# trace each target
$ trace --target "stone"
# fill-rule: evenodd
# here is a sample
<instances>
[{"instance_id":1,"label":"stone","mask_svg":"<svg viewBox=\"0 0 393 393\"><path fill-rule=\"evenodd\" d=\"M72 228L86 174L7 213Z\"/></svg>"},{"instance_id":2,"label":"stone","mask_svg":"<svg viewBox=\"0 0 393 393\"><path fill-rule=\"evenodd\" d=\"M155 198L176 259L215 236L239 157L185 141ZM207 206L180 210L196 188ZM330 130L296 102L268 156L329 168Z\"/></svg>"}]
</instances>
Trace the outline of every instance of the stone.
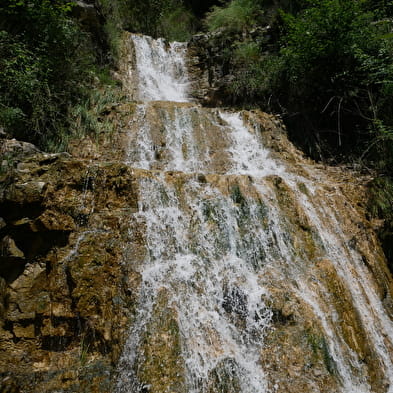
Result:
<instances>
[{"instance_id":1,"label":"stone","mask_svg":"<svg viewBox=\"0 0 393 393\"><path fill-rule=\"evenodd\" d=\"M23 183L16 183L13 188L9 189L8 193L6 195L6 199L15 203L19 204L38 203L42 201L44 195L45 188L47 184L41 181L30 181Z\"/></svg>"},{"instance_id":2,"label":"stone","mask_svg":"<svg viewBox=\"0 0 393 393\"><path fill-rule=\"evenodd\" d=\"M14 240L9 236L5 236L1 241L1 255L4 256L18 258L24 258L24 253L17 246Z\"/></svg>"},{"instance_id":3,"label":"stone","mask_svg":"<svg viewBox=\"0 0 393 393\"><path fill-rule=\"evenodd\" d=\"M32 324L25 327L21 325L17 324L14 324L13 328L13 332L16 338L28 338L32 339L35 338L35 328Z\"/></svg>"},{"instance_id":4,"label":"stone","mask_svg":"<svg viewBox=\"0 0 393 393\"><path fill-rule=\"evenodd\" d=\"M30 156L35 154L40 153L40 150L34 145L30 143L26 142L19 141L15 139L6 139L1 141L0 146L0 152L5 155L7 154L18 155L18 157L23 157Z\"/></svg>"},{"instance_id":5,"label":"stone","mask_svg":"<svg viewBox=\"0 0 393 393\"><path fill-rule=\"evenodd\" d=\"M53 211L47 210L37 218L32 225L32 229L34 232L41 231L71 231L77 229L74 220L68 215Z\"/></svg>"},{"instance_id":6,"label":"stone","mask_svg":"<svg viewBox=\"0 0 393 393\"><path fill-rule=\"evenodd\" d=\"M62 337L70 334L71 333L69 325L65 322L61 322L56 324L56 326L55 326L50 318L47 318L43 320L41 330L41 334L44 336L58 336Z\"/></svg>"},{"instance_id":7,"label":"stone","mask_svg":"<svg viewBox=\"0 0 393 393\"><path fill-rule=\"evenodd\" d=\"M160 393L164 391L176 393L186 393L185 378L185 367L184 360L181 356L181 351L180 334L175 311L167 306L167 296L164 289L159 293L159 298L153 312L153 318L148 327L143 341L144 345L140 354L140 360L136 362L137 371L136 373L141 386L148 385L151 393Z\"/></svg>"}]
</instances>

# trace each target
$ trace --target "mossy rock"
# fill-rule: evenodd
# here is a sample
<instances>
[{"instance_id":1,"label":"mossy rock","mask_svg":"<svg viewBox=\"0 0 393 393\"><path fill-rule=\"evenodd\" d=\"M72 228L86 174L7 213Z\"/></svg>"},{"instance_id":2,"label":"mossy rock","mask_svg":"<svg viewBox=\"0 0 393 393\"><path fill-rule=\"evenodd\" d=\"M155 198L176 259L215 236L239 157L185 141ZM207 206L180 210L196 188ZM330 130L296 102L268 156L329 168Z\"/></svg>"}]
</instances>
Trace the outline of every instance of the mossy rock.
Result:
<instances>
[{"instance_id":1,"label":"mossy rock","mask_svg":"<svg viewBox=\"0 0 393 393\"><path fill-rule=\"evenodd\" d=\"M208 385L207 389L207 393L237 393L242 391L238 374L238 366L234 360L230 358L226 358L219 362L217 366L210 372Z\"/></svg>"},{"instance_id":2,"label":"mossy rock","mask_svg":"<svg viewBox=\"0 0 393 393\"><path fill-rule=\"evenodd\" d=\"M136 362L136 374L140 386L144 389L143 391L151 393L183 393L187 392L185 381L185 368L184 361L182 357L180 335L177 319L176 311L169 307L168 302L168 295L164 289L158 293L157 301L154 307L151 319L144 334L138 356Z\"/></svg>"}]
</instances>

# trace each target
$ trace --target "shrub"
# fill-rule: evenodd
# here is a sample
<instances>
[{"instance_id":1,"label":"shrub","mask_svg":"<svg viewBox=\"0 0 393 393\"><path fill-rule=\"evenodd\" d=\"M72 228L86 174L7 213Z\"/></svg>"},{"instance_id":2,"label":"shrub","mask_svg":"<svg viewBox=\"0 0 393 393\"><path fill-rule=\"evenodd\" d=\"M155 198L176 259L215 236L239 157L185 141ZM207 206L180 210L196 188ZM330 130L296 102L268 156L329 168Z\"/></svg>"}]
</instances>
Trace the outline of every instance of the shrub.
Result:
<instances>
[{"instance_id":1,"label":"shrub","mask_svg":"<svg viewBox=\"0 0 393 393\"><path fill-rule=\"evenodd\" d=\"M381 119L386 125L391 124L391 105L393 72L392 63L391 38L383 33L384 28L375 22L375 14L362 8L362 3L356 1L321 0L312 2L311 6L296 16L283 14L285 28L280 55L285 63L280 98L290 113L298 113L302 123L306 118L309 125L309 132L313 133L316 141L323 140L331 151L359 155L378 131L374 126L377 119ZM303 138L299 133L298 137Z\"/></svg>"},{"instance_id":2,"label":"shrub","mask_svg":"<svg viewBox=\"0 0 393 393\"><path fill-rule=\"evenodd\" d=\"M17 137L37 144L45 149L49 142L58 141L68 126L68 109L81 98L82 88L91 82L91 72L94 59L88 36L80 30L75 22L68 15L70 8L69 2L40 0L5 0L0 7L0 83L0 121L10 133Z\"/></svg>"},{"instance_id":3,"label":"shrub","mask_svg":"<svg viewBox=\"0 0 393 393\"><path fill-rule=\"evenodd\" d=\"M206 23L210 30L221 29L223 42L234 32L241 33L226 51L225 57L228 73L233 75L227 88L233 103L248 105L258 105L267 110L283 113L291 137L315 158L349 156L363 156L375 160L375 155L380 156L380 142L384 142L384 149L391 144L393 121L393 47L392 22L386 17L391 10L391 2L380 1L381 6L376 8L373 2L350 0L346 1L336 0L271 1L271 8L281 6L293 12L278 12L273 27L268 34L280 34L274 45L267 45L263 23L268 20L262 15L271 13L265 3L242 0L234 0L224 6L214 8L207 18Z\"/></svg>"},{"instance_id":4,"label":"shrub","mask_svg":"<svg viewBox=\"0 0 393 393\"><path fill-rule=\"evenodd\" d=\"M258 1L248 0L232 0L224 7L214 6L211 11L207 15L205 21L206 25L211 32L220 29L232 32L242 32L255 24L257 20L258 16L261 11Z\"/></svg>"}]
</instances>

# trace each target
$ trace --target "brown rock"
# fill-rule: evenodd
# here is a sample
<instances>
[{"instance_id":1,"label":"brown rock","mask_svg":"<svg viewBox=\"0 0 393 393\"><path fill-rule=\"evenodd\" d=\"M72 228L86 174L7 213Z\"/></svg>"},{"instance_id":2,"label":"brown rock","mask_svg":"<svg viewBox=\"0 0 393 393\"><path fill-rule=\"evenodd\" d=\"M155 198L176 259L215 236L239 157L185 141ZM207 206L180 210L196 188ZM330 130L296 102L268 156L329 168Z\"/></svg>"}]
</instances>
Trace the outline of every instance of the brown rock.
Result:
<instances>
[{"instance_id":1,"label":"brown rock","mask_svg":"<svg viewBox=\"0 0 393 393\"><path fill-rule=\"evenodd\" d=\"M15 242L11 237L7 236L5 236L2 240L0 245L1 249L1 255L11 257L20 258L24 258L24 253L16 246Z\"/></svg>"},{"instance_id":2,"label":"brown rock","mask_svg":"<svg viewBox=\"0 0 393 393\"><path fill-rule=\"evenodd\" d=\"M19 324L14 324L13 328L13 332L16 337L21 338L31 338L31 339L35 338L35 329L34 325L23 326Z\"/></svg>"}]
</instances>

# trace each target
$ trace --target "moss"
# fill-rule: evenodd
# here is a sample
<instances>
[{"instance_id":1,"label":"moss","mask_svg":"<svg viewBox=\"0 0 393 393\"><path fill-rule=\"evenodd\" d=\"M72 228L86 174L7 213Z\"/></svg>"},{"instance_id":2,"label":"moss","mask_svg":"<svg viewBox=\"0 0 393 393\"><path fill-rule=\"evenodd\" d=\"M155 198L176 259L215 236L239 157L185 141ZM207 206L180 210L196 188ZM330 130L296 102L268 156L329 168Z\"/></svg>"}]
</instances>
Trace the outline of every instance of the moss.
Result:
<instances>
[{"instance_id":1,"label":"moss","mask_svg":"<svg viewBox=\"0 0 393 393\"><path fill-rule=\"evenodd\" d=\"M247 235L242 237L241 241L237 248L237 256L246 260L252 266L255 271L259 271L264 264L266 259L266 252L263 246L259 240L252 235L254 234L247 233Z\"/></svg>"},{"instance_id":2,"label":"moss","mask_svg":"<svg viewBox=\"0 0 393 393\"><path fill-rule=\"evenodd\" d=\"M267 206L260 198L258 201L258 208L257 213L259 218L260 218L262 225L265 230L268 229L268 225L269 211Z\"/></svg>"},{"instance_id":3,"label":"moss","mask_svg":"<svg viewBox=\"0 0 393 393\"><path fill-rule=\"evenodd\" d=\"M228 358L221 361L211 372L209 376L209 380L207 393L237 393L241 391L240 381L237 375L238 371L238 366L233 359Z\"/></svg>"},{"instance_id":4,"label":"moss","mask_svg":"<svg viewBox=\"0 0 393 393\"><path fill-rule=\"evenodd\" d=\"M203 215L204 216L206 220L214 220L215 216L215 208L210 201L203 201L202 204L202 208L201 208Z\"/></svg>"},{"instance_id":5,"label":"moss","mask_svg":"<svg viewBox=\"0 0 393 393\"><path fill-rule=\"evenodd\" d=\"M240 205L241 209L242 208L247 205L247 202L245 198L242 194L242 193L238 184L234 184L236 185L233 185L230 191L230 194L231 198L235 204Z\"/></svg>"},{"instance_id":6,"label":"moss","mask_svg":"<svg viewBox=\"0 0 393 393\"><path fill-rule=\"evenodd\" d=\"M309 196L309 192L305 184L303 183L298 183L298 189L304 194L308 196Z\"/></svg>"},{"instance_id":7,"label":"moss","mask_svg":"<svg viewBox=\"0 0 393 393\"><path fill-rule=\"evenodd\" d=\"M158 294L158 298L152 314L152 318L146 329L138 357L136 363L137 368L136 373L141 386L149 386L149 393L159 393L168 391L175 393L182 393L186 391L184 377L184 367L183 360L181 356L181 347L180 334L175 311L168 306L167 294L163 291Z\"/></svg>"},{"instance_id":8,"label":"moss","mask_svg":"<svg viewBox=\"0 0 393 393\"><path fill-rule=\"evenodd\" d=\"M315 359L322 359L327 370L331 375L337 374L337 367L333 358L330 353L329 347L326 340L323 336L317 334L310 331L305 331L305 337L308 344L311 348Z\"/></svg>"},{"instance_id":9,"label":"moss","mask_svg":"<svg viewBox=\"0 0 393 393\"><path fill-rule=\"evenodd\" d=\"M363 359L368 355L370 351L366 340L364 339L366 336L359 314L353 304L352 296L342 279L337 273L333 264L329 261L322 261L318 263L318 270L329 294L330 294L330 298L338 317L337 327L341 330L341 335L349 347L358 354L359 358Z\"/></svg>"},{"instance_id":10,"label":"moss","mask_svg":"<svg viewBox=\"0 0 393 393\"><path fill-rule=\"evenodd\" d=\"M281 178L277 177L272 177L272 181L279 206L283 212L282 216L283 222L283 231L296 254L301 258L306 258L311 261L313 261L321 254L322 248L322 243L316 231L310 225L307 215L297 201L293 192Z\"/></svg>"}]
</instances>

